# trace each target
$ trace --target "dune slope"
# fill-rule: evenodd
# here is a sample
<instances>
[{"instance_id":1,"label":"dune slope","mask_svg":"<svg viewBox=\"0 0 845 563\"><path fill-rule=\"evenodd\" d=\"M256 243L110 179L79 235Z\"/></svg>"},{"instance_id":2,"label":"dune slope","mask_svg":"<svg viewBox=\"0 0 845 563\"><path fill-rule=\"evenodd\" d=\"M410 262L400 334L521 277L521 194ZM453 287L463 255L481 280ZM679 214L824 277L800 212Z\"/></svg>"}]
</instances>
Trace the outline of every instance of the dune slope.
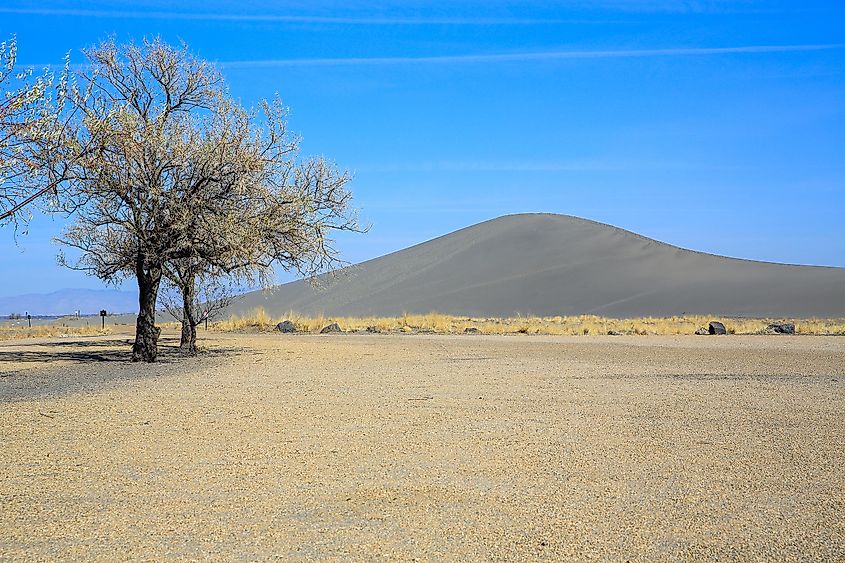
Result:
<instances>
[{"instance_id":1,"label":"dune slope","mask_svg":"<svg viewBox=\"0 0 845 563\"><path fill-rule=\"evenodd\" d=\"M261 306L276 317L292 310L305 314L323 314L336 316L395 315L436 311L459 315L486 316L597 314L610 317L665 316L686 313L765 317L845 317L845 268L784 265L721 257L678 248L618 228L574 217L548 214L509 215L475 225L401 251L369 261L322 279L322 286L316 289L302 281L279 286L271 292L250 292L237 301L231 312L242 312Z\"/></svg>"}]
</instances>

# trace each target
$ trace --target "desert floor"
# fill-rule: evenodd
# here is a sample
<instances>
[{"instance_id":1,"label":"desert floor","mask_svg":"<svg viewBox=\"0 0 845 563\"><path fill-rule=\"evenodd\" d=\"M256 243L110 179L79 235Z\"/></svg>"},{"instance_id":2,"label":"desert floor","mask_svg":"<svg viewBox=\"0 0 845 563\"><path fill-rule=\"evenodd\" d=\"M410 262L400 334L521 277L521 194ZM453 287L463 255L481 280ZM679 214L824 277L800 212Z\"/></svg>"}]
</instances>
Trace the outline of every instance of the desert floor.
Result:
<instances>
[{"instance_id":1,"label":"desert floor","mask_svg":"<svg viewBox=\"0 0 845 563\"><path fill-rule=\"evenodd\" d=\"M329 559L638 559L843 559L845 548L845 337L541 337L219 334L204 338L205 355L183 360L173 352L173 336L167 336L161 362L149 366L128 363L127 336L0 342L0 559L266 559L272 556Z\"/></svg>"}]
</instances>

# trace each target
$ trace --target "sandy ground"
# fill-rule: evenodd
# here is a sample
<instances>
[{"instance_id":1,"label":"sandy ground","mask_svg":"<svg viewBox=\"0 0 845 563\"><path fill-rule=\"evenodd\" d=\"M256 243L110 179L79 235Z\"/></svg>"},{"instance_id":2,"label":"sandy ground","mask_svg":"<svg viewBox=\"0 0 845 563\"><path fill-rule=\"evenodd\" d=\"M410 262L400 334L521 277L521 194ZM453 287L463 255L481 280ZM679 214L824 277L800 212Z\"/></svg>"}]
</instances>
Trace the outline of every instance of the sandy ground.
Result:
<instances>
[{"instance_id":1,"label":"sandy ground","mask_svg":"<svg viewBox=\"0 0 845 563\"><path fill-rule=\"evenodd\" d=\"M202 341L208 352L201 358L181 359L167 348L156 365L128 364L125 334L101 338L0 343L0 559L265 559L269 558L471 560L510 559L844 559L845 549L845 337L570 337L217 335Z\"/></svg>"}]
</instances>

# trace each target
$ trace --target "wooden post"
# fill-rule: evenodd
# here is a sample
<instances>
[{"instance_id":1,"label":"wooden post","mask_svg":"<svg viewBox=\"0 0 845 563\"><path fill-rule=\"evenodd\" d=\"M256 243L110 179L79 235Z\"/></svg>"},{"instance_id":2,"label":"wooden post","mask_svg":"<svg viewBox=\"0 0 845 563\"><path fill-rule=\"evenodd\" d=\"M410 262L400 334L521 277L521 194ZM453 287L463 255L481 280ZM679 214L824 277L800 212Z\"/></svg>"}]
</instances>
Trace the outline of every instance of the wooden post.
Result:
<instances>
[{"instance_id":1,"label":"wooden post","mask_svg":"<svg viewBox=\"0 0 845 563\"><path fill-rule=\"evenodd\" d=\"M104 331L105 323L105 318L107 314L107 311L105 310L101 310L100 313L100 315L102 319L102 328Z\"/></svg>"}]
</instances>

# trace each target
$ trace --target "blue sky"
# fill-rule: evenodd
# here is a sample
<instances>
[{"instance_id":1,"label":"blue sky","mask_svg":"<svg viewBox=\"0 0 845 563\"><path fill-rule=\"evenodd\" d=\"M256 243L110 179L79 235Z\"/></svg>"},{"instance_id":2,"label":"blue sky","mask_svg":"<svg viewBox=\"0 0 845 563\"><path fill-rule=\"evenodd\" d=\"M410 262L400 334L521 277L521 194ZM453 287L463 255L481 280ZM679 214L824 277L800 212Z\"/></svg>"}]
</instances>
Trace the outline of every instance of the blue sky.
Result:
<instances>
[{"instance_id":1,"label":"blue sky","mask_svg":"<svg viewBox=\"0 0 845 563\"><path fill-rule=\"evenodd\" d=\"M501 214L536 211L572 214L612 224L688 248L732 256L782 262L845 266L842 232L845 193L845 2L582 1L560 2L231 2L60 2L7 0L0 5L0 36L18 35L20 64L59 63L68 50L74 63L83 61L80 50L113 33L119 40L159 34L168 41L185 40L196 53L221 65L233 94L249 105L278 91L291 110L290 127L302 135L305 154L324 154L354 173L353 191L363 219L373 226L368 235L343 237L338 241L346 259L354 262L381 255ZM51 238L61 231L63 218L36 218L26 236L0 231L0 296L45 291L66 287L103 287L100 281L57 267Z\"/></svg>"}]
</instances>

